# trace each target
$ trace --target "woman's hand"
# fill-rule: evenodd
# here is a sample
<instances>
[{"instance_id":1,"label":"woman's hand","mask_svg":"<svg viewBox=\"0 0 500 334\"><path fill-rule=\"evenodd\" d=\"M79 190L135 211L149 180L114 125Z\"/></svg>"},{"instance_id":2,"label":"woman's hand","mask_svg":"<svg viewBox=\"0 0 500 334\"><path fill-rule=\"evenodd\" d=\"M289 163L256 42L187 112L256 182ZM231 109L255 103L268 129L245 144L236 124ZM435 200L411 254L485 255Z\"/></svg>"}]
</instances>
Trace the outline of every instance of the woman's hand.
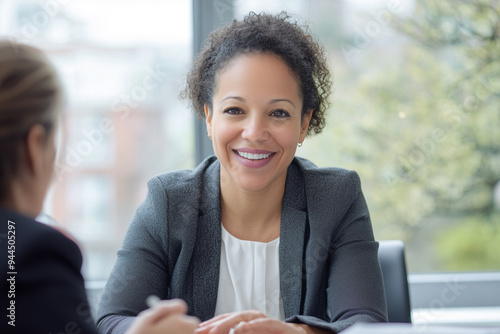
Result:
<instances>
[{"instance_id":1,"label":"woman's hand","mask_svg":"<svg viewBox=\"0 0 500 334\"><path fill-rule=\"evenodd\" d=\"M234 334L249 334L253 333L282 334L306 334L307 332L300 325L288 323L274 319L270 318L266 318L262 319L258 319L248 322L242 322L237 325L234 331Z\"/></svg>"},{"instance_id":2,"label":"woman's hand","mask_svg":"<svg viewBox=\"0 0 500 334\"><path fill-rule=\"evenodd\" d=\"M184 315L187 311L187 307L184 301L180 300L166 300L158 302L154 307L139 313L132 325L126 333L127 334L170 334L168 333L190 334L194 333L199 324L199 320L193 317Z\"/></svg>"},{"instance_id":3,"label":"woman's hand","mask_svg":"<svg viewBox=\"0 0 500 334\"><path fill-rule=\"evenodd\" d=\"M232 329L236 327L239 323L244 322L249 322L253 320L258 319L267 318L266 315L258 311L252 310L244 311L228 313L217 316L200 324L199 328L196 331L197 334L227 334Z\"/></svg>"},{"instance_id":4,"label":"woman's hand","mask_svg":"<svg viewBox=\"0 0 500 334\"><path fill-rule=\"evenodd\" d=\"M258 311L242 311L240 312L234 312L220 315L202 323L196 331L197 334L226 334L230 333L239 334L245 333L246 334L254 333L259 334L267 333L272 334L300 334L315 333L316 330L304 325L288 323L270 318Z\"/></svg>"}]
</instances>

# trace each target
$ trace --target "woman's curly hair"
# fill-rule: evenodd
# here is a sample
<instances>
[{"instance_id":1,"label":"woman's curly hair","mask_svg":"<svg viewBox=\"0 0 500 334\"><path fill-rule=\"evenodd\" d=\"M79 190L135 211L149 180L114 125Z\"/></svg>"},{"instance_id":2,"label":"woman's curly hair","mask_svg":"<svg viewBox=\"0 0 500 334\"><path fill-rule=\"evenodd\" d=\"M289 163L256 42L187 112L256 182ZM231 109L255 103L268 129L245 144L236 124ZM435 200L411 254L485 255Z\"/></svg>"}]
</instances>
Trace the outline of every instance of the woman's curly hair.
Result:
<instances>
[{"instance_id":1,"label":"woman's curly hair","mask_svg":"<svg viewBox=\"0 0 500 334\"><path fill-rule=\"evenodd\" d=\"M312 115L307 134L320 133L325 125L325 113L329 106L329 99L332 83L323 48L314 39L306 26L303 27L296 22L291 22L291 17L285 12L275 15L264 13L258 14L251 12L241 21L235 20L231 23L214 31L209 35L207 45L198 56L187 78L187 85L181 96L189 98L195 112L201 119L205 118L204 105L207 104L212 110L212 101L217 75L220 71L230 60L239 55L253 53L271 53L280 57L291 69L298 79L303 99L303 106L302 115L312 109Z\"/></svg>"}]
</instances>

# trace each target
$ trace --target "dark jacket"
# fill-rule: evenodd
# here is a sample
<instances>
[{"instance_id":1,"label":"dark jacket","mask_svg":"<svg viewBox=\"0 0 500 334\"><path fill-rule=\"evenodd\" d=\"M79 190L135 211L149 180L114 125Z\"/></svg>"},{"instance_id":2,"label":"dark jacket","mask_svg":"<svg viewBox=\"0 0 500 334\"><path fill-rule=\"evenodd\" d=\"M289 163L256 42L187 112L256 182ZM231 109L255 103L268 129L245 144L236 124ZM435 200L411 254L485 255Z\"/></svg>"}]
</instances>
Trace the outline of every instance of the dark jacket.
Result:
<instances>
[{"instance_id":1,"label":"dark jacket","mask_svg":"<svg viewBox=\"0 0 500 334\"><path fill-rule=\"evenodd\" d=\"M86 295L83 278L80 271L82 263L82 255L77 245L60 232L48 226L14 212L0 208L0 308L2 312L0 326L0 333L38 333L42 334L71 333L92 334L97 333L95 325L91 315Z\"/></svg>"},{"instance_id":2,"label":"dark jacket","mask_svg":"<svg viewBox=\"0 0 500 334\"><path fill-rule=\"evenodd\" d=\"M354 172L336 168L318 168L306 159L295 158L288 169L284 197L282 203L279 258L280 281L286 321L306 324L339 332L354 322L386 322L385 295L377 256L378 244L374 239L368 211L361 189L358 175ZM134 316L146 308L144 301L150 295L156 295L163 299L180 298L187 302L190 314L204 320L214 317L218 288L221 245L220 164L215 157L209 157L195 169L163 174L150 180L147 198L140 206L130 226L103 295L98 314L98 328L105 333L122 333L129 325Z\"/></svg>"}]
</instances>

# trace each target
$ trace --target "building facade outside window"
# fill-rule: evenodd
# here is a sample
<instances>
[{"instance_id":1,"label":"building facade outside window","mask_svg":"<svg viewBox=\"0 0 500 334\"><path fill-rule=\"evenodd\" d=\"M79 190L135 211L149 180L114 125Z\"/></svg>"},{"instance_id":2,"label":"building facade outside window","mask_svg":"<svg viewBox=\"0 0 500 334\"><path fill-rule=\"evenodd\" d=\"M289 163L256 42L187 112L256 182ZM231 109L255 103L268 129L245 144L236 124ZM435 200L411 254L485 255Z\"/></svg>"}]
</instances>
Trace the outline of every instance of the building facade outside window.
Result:
<instances>
[{"instance_id":1,"label":"building facade outside window","mask_svg":"<svg viewBox=\"0 0 500 334\"><path fill-rule=\"evenodd\" d=\"M1 0L0 5L0 37L33 45L46 51L55 65L62 80L66 96L54 183L43 211L70 231L79 242L84 254L83 274L87 280L105 280L112 268L126 231L136 209L145 196L148 179L160 173L194 166L194 116L177 96L183 84L192 56L192 24L191 1L165 1L157 0L135 1L59 1Z\"/></svg>"}]
</instances>

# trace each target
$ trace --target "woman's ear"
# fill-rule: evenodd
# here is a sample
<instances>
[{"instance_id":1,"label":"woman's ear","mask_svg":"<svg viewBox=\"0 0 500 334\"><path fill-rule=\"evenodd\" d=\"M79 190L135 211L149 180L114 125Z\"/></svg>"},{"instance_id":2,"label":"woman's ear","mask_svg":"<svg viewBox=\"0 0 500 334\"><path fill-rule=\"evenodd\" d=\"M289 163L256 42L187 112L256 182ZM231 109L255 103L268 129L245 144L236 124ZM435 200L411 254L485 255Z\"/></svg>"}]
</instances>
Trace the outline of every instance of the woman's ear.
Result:
<instances>
[{"instance_id":1,"label":"woman's ear","mask_svg":"<svg viewBox=\"0 0 500 334\"><path fill-rule=\"evenodd\" d=\"M299 142L302 143L304 140L307 134L309 126L313 111L312 110L308 110L302 117L301 130L299 138Z\"/></svg>"},{"instance_id":2,"label":"woman's ear","mask_svg":"<svg viewBox=\"0 0 500 334\"><path fill-rule=\"evenodd\" d=\"M26 151L25 159L26 159L26 171L32 175L36 175L43 171L46 158L45 155L45 146L47 138L46 139L47 133L44 127L40 124L34 124L29 130L26 139L25 147Z\"/></svg>"},{"instance_id":3,"label":"woman's ear","mask_svg":"<svg viewBox=\"0 0 500 334\"><path fill-rule=\"evenodd\" d=\"M206 103L204 106L205 117L207 129L208 136L211 138L212 138L212 113Z\"/></svg>"}]
</instances>

